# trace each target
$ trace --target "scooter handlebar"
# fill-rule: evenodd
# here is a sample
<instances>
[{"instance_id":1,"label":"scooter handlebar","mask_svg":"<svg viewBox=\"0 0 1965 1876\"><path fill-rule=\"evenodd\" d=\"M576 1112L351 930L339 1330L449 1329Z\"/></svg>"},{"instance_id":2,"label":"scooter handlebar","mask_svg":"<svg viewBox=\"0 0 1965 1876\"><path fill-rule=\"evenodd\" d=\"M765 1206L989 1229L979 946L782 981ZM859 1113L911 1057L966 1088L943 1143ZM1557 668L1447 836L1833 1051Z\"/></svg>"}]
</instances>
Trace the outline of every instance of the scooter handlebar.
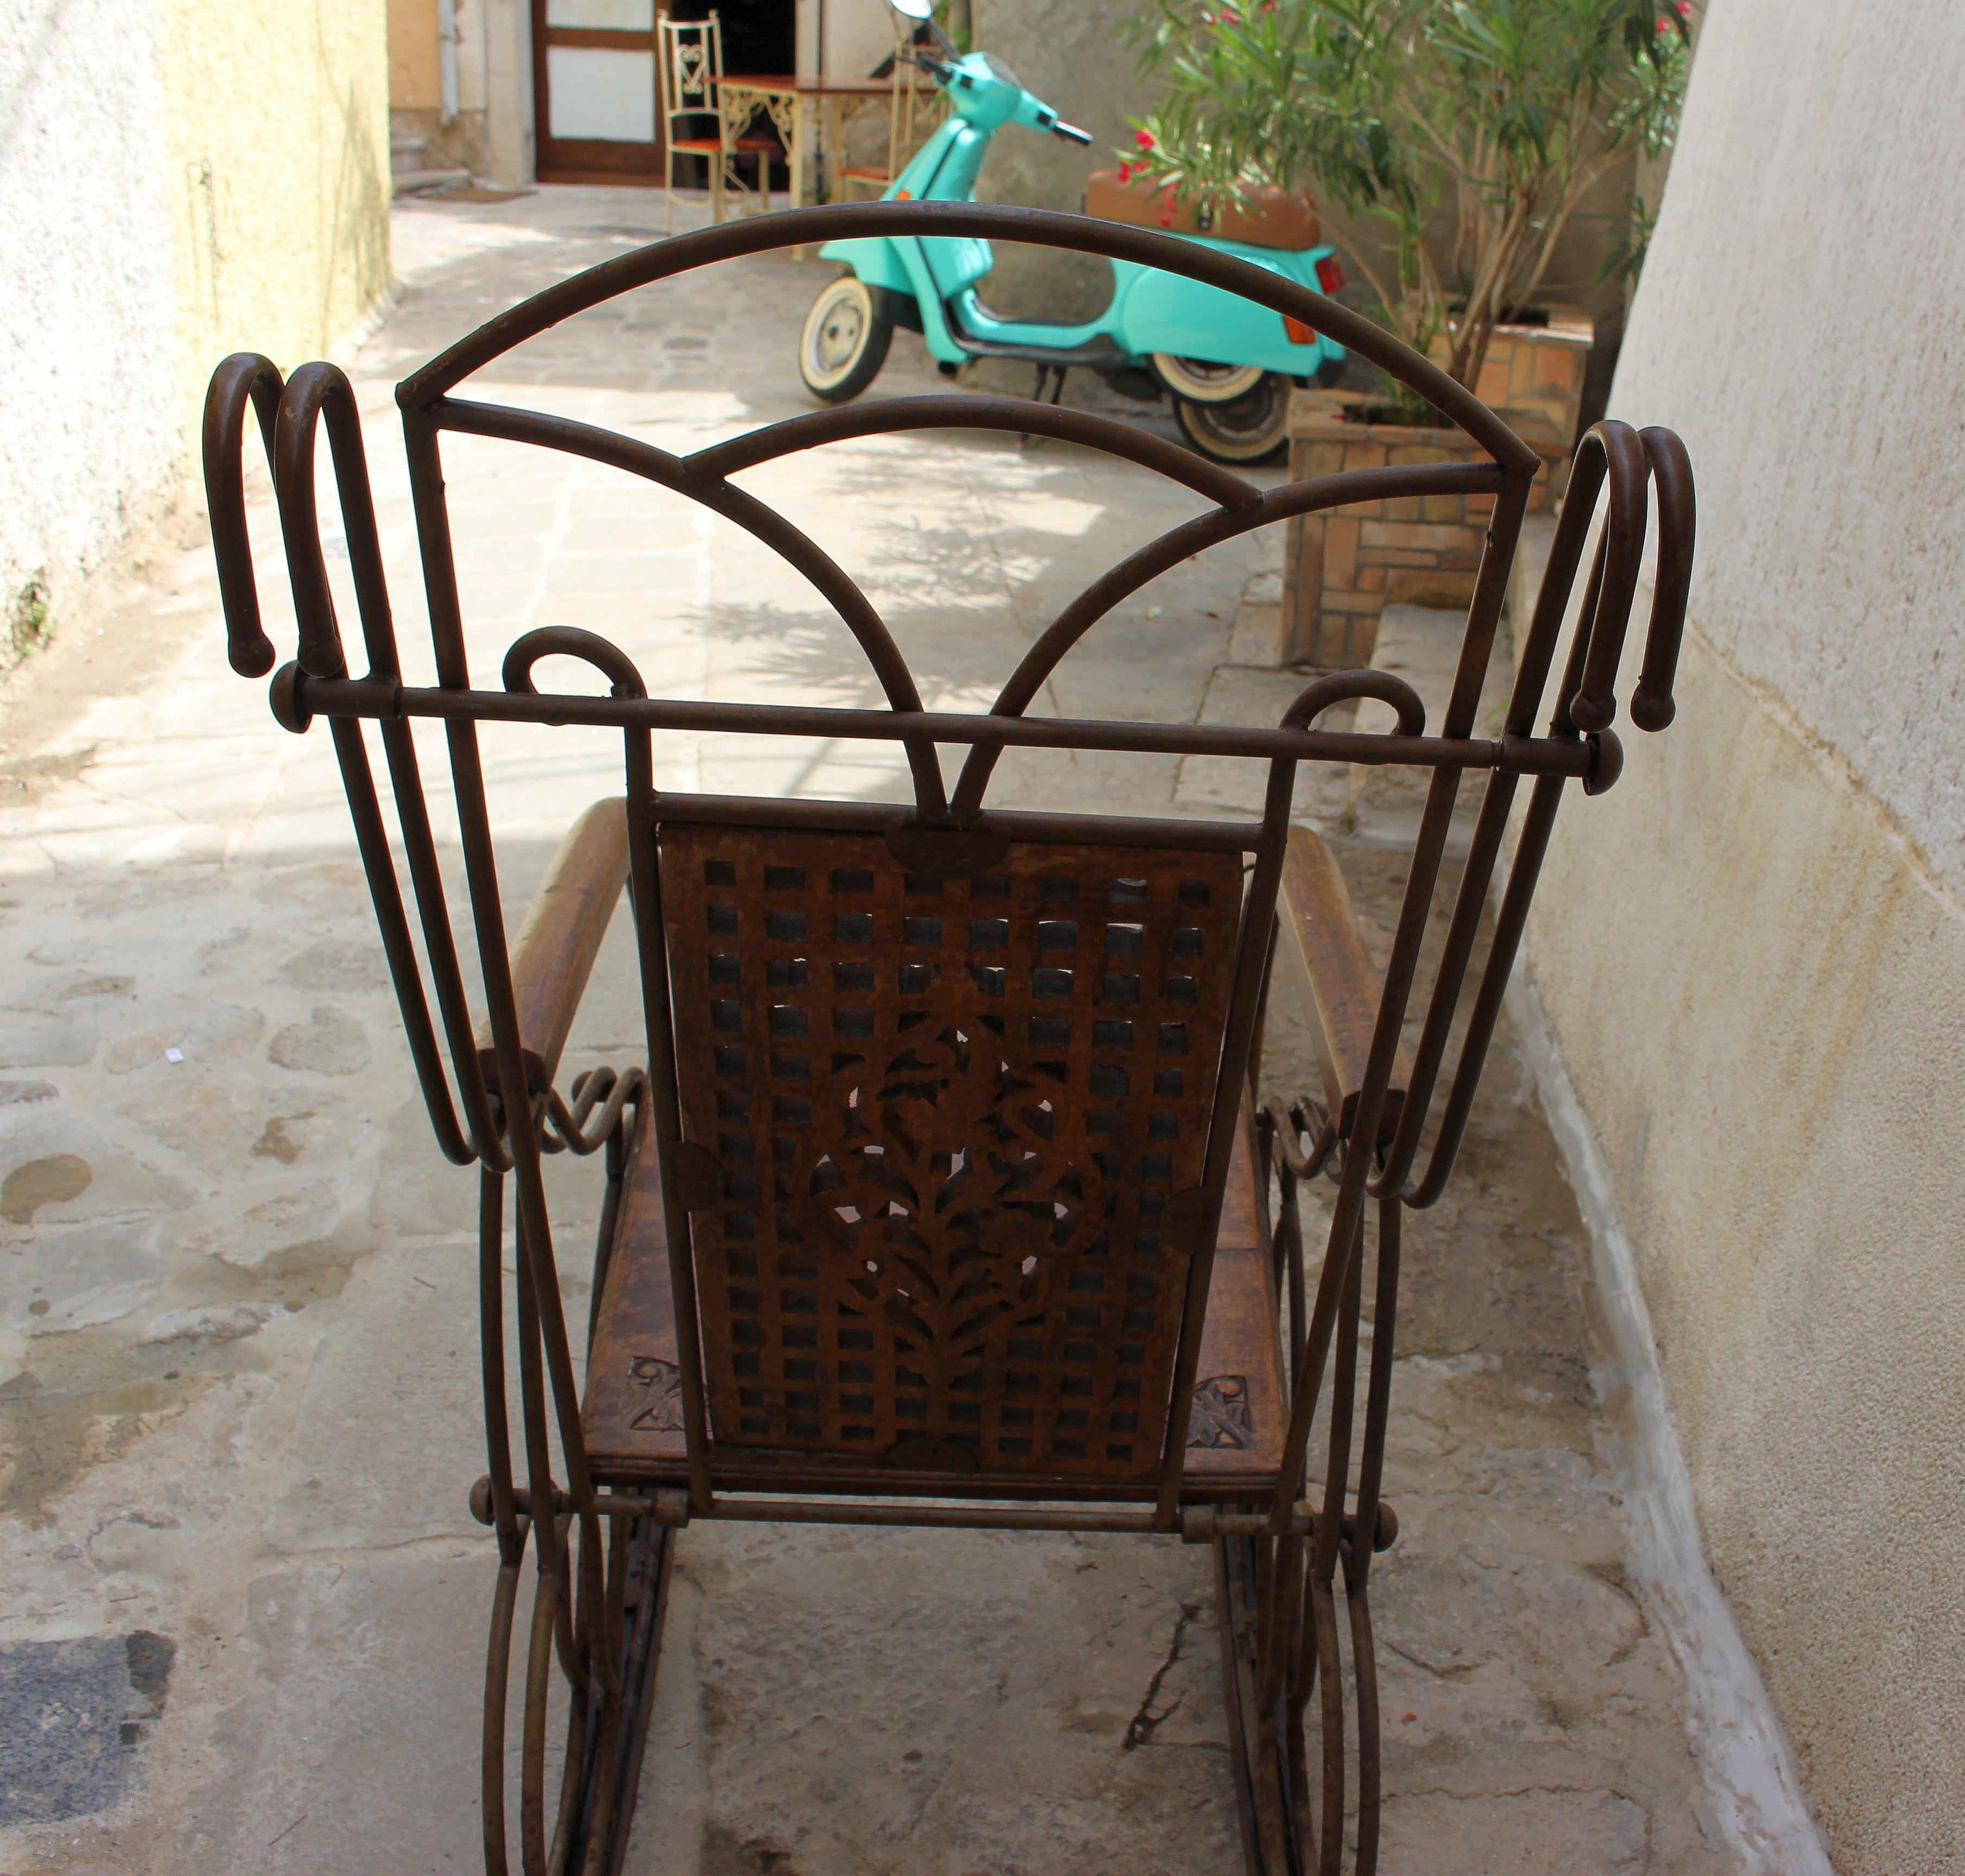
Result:
<instances>
[{"instance_id":1,"label":"scooter handlebar","mask_svg":"<svg viewBox=\"0 0 1965 1876\"><path fill-rule=\"evenodd\" d=\"M1088 146L1095 141L1092 134L1059 119L1051 127L1053 134L1066 141Z\"/></svg>"}]
</instances>

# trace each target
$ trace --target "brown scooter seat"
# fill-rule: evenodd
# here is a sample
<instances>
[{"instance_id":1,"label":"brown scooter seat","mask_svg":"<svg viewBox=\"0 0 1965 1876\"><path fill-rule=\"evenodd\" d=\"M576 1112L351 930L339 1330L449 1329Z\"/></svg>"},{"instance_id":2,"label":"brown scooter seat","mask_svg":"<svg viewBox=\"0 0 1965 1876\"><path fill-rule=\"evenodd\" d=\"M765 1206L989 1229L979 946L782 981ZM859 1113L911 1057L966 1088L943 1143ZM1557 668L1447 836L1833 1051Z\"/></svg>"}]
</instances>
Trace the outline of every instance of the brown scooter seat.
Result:
<instances>
[{"instance_id":1,"label":"brown scooter seat","mask_svg":"<svg viewBox=\"0 0 1965 1876\"><path fill-rule=\"evenodd\" d=\"M1254 190L1247 204L1225 206L1211 216L1194 204L1176 206L1168 222L1164 189L1143 179L1122 182L1115 169L1094 171L1088 180L1084 210L1088 215L1132 225L1267 247L1301 251L1320 244L1320 224L1314 206L1277 187Z\"/></svg>"}]
</instances>

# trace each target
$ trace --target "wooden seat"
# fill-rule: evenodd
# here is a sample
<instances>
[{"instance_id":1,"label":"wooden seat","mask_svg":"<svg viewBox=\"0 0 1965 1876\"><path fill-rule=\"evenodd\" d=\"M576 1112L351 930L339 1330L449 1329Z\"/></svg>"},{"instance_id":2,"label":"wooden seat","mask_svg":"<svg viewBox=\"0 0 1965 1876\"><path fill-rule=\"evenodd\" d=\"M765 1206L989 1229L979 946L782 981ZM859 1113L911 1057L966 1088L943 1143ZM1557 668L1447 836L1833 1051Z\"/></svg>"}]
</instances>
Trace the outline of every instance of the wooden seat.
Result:
<instances>
[{"instance_id":1,"label":"wooden seat","mask_svg":"<svg viewBox=\"0 0 1965 1876\"><path fill-rule=\"evenodd\" d=\"M715 138L678 138L671 140L669 147L679 153L709 155L722 153L726 146ZM738 151L778 153L782 147L773 137L744 136L734 139L727 148Z\"/></svg>"},{"instance_id":2,"label":"wooden seat","mask_svg":"<svg viewBox=\"0 0 1965 1876\"><path fill-rule=\"evenodd\" d=\"M1266 1224L1251 1142L1252 1117L1245 1105L1230 1171L1209 1294L1188 1447L1184 1497L1192 1501L1244 1501L1273 1492L1279 1475L1286 1408ZM644 1128L629 1173L616 1247L607 1271L589 1355L584 1414L584 1437L597 1480L624 1485L684 1483L688 1475L660 1172ZM957 1474L894 1471L809 1454L725 1447L716 1465L719 1484L739 1489L958 1496L975 1493L977 1479ZM1082 1483L1062 1479L1018 1483L991 1480L991 1491L1060 1500L1085 1495ZM1151 1498L1150 1482L1134 1495Z\"/></svg>"}]
</instances>

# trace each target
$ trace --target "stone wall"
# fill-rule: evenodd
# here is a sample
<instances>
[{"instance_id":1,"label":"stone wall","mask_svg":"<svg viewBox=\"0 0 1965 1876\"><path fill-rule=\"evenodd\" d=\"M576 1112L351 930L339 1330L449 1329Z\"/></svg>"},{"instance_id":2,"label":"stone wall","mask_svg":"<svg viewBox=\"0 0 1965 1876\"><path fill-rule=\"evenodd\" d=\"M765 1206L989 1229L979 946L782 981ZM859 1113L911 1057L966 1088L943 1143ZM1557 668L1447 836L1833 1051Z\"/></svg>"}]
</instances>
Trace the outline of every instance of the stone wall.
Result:
<instances>
[{"instance_id":1,"label":"stone wall","mask_svg":"<svg viewBox=\"0 0 1965 1876\"><path fill-rule=\"evenodd\" d=\"M997 134L979 179L978 199L1073 212L1082 211L1086 179L1092 169L1113 166L1116 151L1131 140L1127 117L1143 114L1153 92L1137 72L1137 54L1124 30L1143 11L1141 0L1089 0L1065 8L1047 0L973 0L974 46L1000 58L1065 120L1092 133L1093 143L1084 147L1010 125ZM1104 260L998 243L998 265L982 291L991 309L1009 314L1076 321L1095 317L1111 298L1111 268Z\"/></svg>"},{"instance_id":2,"label":"stone wall","mask_svg":"<svg viewBox=\"0 0 1965 1876\"><path fill-rule=\"evenodd\" d=\"M1965 172L1930 162L1965 119L1965 31L1948 0L1849 6L1838 0L1732 0L1708 18L1671 177L1610 402L1616 415L1680 430L1700 476L1700 549L1676 725L1655 739L1622 725L1629 762L1617 790L1558 827L1529 936L1529 972L1599 1143L1643 1282L1714 1567L1780 1710L1841 1876L1889 1876L1957 1868L1965 1829L1958 1752L1965 1669L1959 1427L1965 1423L1965 1171L1957 1151L1965 1082L1965 425L1957 307L1965 301Z\"/></svg>"},{"instance_id":3,"label":"stone wall","mask_svg":"<svg viewBox=\"0 0 1965 1876\"><path fill-rule=\"evenodd\" d=\"M201 0L32 0L0 21L0 380L8 387L0 422L0 600L10 607L27 583L45 581L56 626L88 576L136 529L172 504L194 467L198 404L211 368L226 352L250 346L288 365L321 354L374 307L388 285L387 78L382 0L349 0L323 11L290 0L249 0L220 8Z\"/></svg>"}]
</instances>

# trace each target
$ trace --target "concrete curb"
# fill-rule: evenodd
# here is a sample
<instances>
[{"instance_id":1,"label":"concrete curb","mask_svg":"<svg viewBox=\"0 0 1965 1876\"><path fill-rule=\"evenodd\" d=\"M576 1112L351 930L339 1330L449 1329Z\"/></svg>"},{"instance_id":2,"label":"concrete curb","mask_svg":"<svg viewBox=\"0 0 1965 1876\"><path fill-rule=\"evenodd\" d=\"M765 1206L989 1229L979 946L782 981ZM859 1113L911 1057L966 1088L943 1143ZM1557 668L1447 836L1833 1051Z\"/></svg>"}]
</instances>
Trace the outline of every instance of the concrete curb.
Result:
<instances>
[{"instance_id":1,"label":"concrete curb","mask_svg":"<svg viewBox=\"0 0 1965 1876\"><path fill-rule=\"evenodd\" d=\"M1789 1740L1762 1678L1706 1556L1690 1472L1659 1363L1650 1318L1600 1141L1571 1083L1536 989L1518 957L1505 999L1591 1240L1591 1266L1615 1367L1592 1371L1592 1382L1619 1434L1632 1573L1685 1675L1688 1734L1705 1774L1716 1817L1748 1876L1835 1876L1827 1849L1799 1776Z\"/></svg>"}]
</instances>

